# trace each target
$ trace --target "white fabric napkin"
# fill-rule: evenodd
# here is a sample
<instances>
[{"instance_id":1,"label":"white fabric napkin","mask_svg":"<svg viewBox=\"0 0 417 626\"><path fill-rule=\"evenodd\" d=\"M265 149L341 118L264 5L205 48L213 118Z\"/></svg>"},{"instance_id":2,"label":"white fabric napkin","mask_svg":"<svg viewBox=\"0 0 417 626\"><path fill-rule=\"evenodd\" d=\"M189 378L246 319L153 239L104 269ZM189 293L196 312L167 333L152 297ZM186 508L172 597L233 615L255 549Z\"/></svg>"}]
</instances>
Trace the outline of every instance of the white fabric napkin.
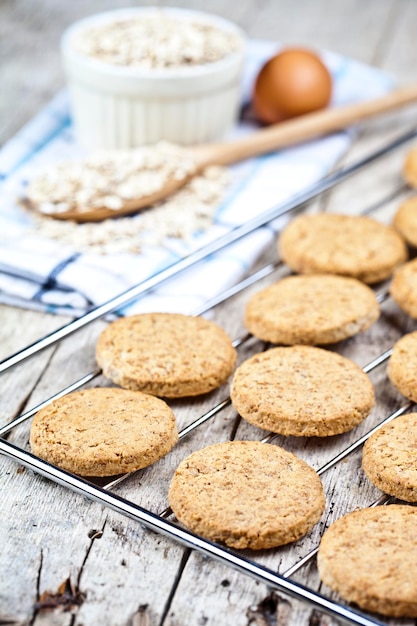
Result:
<instances>
[{"instance_id":1,"label":"white fabric napkin","mask_svg":"<svg viewBox=\"0 0 417 626\"><path fill-rule=\"evenodd\" d=\"M0 302L60 314L79 316L92 306L100 304L163 270L188 254L275 205L284 202L326 175L346 150L352 138L352 132L338 132L323 138L247 161L231 168L231 184L215 215L214 223L204 234L196 233L189 242L170 240L169 244L150 247L137 254L128 253L105 255L78 252L70 247L33 233L30 214L22 209L17 202L22 185L48 164L72 158L81 152L73 138L68 97L64 89L0 151ZM146 311L172 311L189 313L240 279L247 271L274 237L282 219L257 230L165 282L122 310L122 314ZM329 52L323 52L322 56L332 73L334 84L332 104L336 106L377 97L392 88L392 79L379 70ZM250 41L242 90L242 102L247 102L255 76L261 64L280 47L272 42ZM238 125L233 134L257 130L246 122Z\"/></svg>"}]
</instances>

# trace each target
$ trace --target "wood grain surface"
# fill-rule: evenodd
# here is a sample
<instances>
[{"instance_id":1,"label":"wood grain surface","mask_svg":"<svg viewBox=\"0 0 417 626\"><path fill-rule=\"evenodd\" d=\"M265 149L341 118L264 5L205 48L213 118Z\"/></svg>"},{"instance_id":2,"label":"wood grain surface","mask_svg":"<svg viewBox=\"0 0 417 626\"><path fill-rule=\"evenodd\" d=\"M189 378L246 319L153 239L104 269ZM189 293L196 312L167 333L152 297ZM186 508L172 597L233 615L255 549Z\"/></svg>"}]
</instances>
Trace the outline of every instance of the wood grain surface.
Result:
<instances>
[{"instance_id":1,"label":"wood grain surface","mask_svg":"<svg viewBox=\"0 0 417 626\"><path fill-rule=\"evenodd\" d=\"M304 603L269 590L266 586L143 528L138 524L48 481L5 458L0 458L0 623L71 626L180 626L250 626L329 626L338 623ZM237 2L191 0L176 5L208 10L234 20L251 36L339 52L392 73L400 86L417 82L415 32L417 4L414 0L314 0L243 0ZM0 142L6 141L45 104L64 83L59 53L59 38L66 25L87 14L126 5L122 1L100 0L61 2L50 0L3 0L0 6ZM97 336L106 323L101 320L29 360L1 375L0 420L4 424L95 368L94 349ZM115 492L158 513L167 506L167 490L173 470L188 453L207 444L232 439L261 439L266 433L242 421L229 406L184 440L166 458L118 486ZM361 469L360 449L321 476L328 501L324 517L307 537L293 545L255 555L256 561L282 573L317 545L326 526L349 510L370 505L382 494L368 482ZM378 204L372 215L389 223L399 203L410 191L402 187L401 170L408 144L312 202L308 208L356 214ZM406 401L387 380L385 363L369 374L376 390L377 406L366 421L350 433L324 440L278 437L274 442L298 454L318 469ZM333 348L364 366L388 348L403 334L417 328L417 324L401 311L389 298L381 306L381 319L370 330ZM0 358L4 358L66 323L68 319L2 306L0 310ZM342 163L351 163L416 124L417 109L415 105L362 124L354 143ZM273 275L216 308L212 316L234 338L244 336L243 309L250 294L288 272L281 266ZM199 400L171 402L181 428L228 395L225 388ZM314 560L293 578L337 601L341 601L320 583ZM28 448L28 422L10 432L7 438L17 445ZM265 347L253 338L239 348L239 361ZM375 616L384 624L412 626L416 620L390 620ZM276 245L266 252L258 266L277 258ZM89 385L106 384L101 378Z\"/></svg>"}]
</instances>

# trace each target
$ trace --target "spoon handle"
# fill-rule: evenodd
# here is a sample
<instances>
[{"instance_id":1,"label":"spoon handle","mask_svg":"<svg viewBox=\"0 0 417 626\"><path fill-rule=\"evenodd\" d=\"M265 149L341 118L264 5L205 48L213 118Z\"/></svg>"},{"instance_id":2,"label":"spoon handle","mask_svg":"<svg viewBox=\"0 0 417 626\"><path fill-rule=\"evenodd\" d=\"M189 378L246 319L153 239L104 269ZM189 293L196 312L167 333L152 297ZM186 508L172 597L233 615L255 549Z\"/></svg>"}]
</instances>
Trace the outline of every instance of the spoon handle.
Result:
<instances>
[{"instance_id":1,"label":"spoon handle","mask_svg":"<svg viewBox=\"0 0 417 626\"><path fill-rule=\"evenodd\" d=\"M200 168L210 165L228 165L255 156L317 137L326 133L342 129L351 124L367 118L417 101L417 84L399 88L379 98L344 106L325 109L285 121L265 128L243 138L227 142L203 145L192 149L194 156L197 160Z\"/></svg>"}]
</instances>

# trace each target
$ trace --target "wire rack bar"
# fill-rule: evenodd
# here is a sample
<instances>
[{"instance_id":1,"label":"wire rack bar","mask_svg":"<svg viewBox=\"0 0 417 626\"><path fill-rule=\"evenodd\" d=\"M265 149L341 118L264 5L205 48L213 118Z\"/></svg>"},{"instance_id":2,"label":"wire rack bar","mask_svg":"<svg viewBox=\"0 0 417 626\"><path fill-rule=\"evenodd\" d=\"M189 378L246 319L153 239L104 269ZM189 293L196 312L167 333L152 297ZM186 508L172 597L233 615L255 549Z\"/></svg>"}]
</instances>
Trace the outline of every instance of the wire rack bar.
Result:
<instances>
[{"instance_id":1,"label":"wire rack bar","mask_svg":"<svg viewBox=\"0 0 417 626\"><path fill-rule=\"evenodd\" d=\"M30 469L53 481L105 506L142 524L147 528L163 535L252 577L294 598L307 602L315 608L349 624L354 624L362 626L383 626L382 623L356 611L338 604L302 585L289 580L269 569L241 556L237 555L222 547L185 530L153 513L113 493L107 491L48 463L0 438L0 452Z\"/></svg>"},{"instance_id":2,"label":"wire rack bar","mask_svg":"<svg viewBox=\"0 0 417 626\"><path fill-rule=\"evenodd\" d=\"M366 374L390 358L391 357L393 348L390 348L377 357L371 362L362 368L364 372Z\"/></svg>"},{"instance_id":3,"label":"wire rack bar","mask_svg":"<svg viewBox=\"0 0 417 626\"><path fill-rule=\"evenodd\" d=\"M199 316L228 299L238 294L245 289L271 274L279 268L282 264L281 260L274 263L268 264L228 289L217 296L207 301L200 307L193 311L193 315Z\"/></svg>"},{"instance_id":4,"label":"wire rack bar","mask_svg":"<svg viewBox=\"0 0 417 626\"><path fill-rule=\"evenodd\" d=\"M106 302L92 309L84 315L67 324L0 362L0 373L34 355L101 317L131 302L144 293L195 264L275 219L291 212L358 172L366 166L388 154L417 136L417 128L412 128L388 144L350 165L340 169L317 182L304 191L294 196L291 200L273 207L200 249L194 252L169 266L164 270L127 290Z\"/></svg>"}]
</instances>

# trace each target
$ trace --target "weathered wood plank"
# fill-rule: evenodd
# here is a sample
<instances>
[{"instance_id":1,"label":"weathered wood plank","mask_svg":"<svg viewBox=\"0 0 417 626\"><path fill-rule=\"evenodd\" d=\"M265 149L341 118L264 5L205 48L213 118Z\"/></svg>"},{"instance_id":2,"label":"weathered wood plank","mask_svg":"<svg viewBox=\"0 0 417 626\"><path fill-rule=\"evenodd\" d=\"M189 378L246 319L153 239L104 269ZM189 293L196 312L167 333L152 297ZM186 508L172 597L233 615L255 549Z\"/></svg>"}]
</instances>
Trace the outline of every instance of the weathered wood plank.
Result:
<instances>
[{"instance_id":1,"label":"weathered wood plank","mask_svg":"<svg viewBox=\"0 0 417 626\"><path fill-rule=\"evenodd\" d=\"M387 23L392 16L394 4L391 0L372 0L364 4L357 0L345 0L340 4L321 0L314 2L293 3L289 0L283 0L279 2L266 2L261 7L254 22L250 26L250 35L276 40L288 45L300 45L331 50L362 61L372 63L374 59L374 54Z\"/></svg>"},{"instance_id":2,"label":"weathered wood plank","mask_svg":"<svg viewBox=\"0 0 417 626\"><path fill-rule=\"evenodd\" d=\"M0 459L0 535L7 538L2 545L0 577L0 613L36 624L125 626L134 614L150 624L178 625L229 624L331 625L335 621L320 616L304 604L272 593L263 585L145 530L139 525L44 480L4 459ZM218 0L207 6L200 0L188 0L180 5L215 11L240 22L251 35L280 41L331 49L388 70L401 82L413 81L414 35L417 7L411 0L372 0L365 5L357 0L344 0L341 6L328 0L293 2L286 0L228 4ZM0 98L0 140L12 135L63 83L57 47L60 33L71 22L85 14L125 4L118 2L65 3L57 9L51 0L22 1L1 3L0 12L0 52L8 61L2 65L2 88ZM3 376L0 412L3 422L39 402L94 367L94 341L104 322L96 323ZM165 509L170 478L180 460L197 448L232 437L250 439L263 437L263 431L243 422L237 423L234 411L229 407L177 446L165 459L119 486L118 493L155 511ZM259 561L282 572L316 545L325 525L354 506L366 506L380 494L361 474L359 451L322 477L329 503L324 517L308 537L295 545L256 556ZM401 181L400 172L405 147L321 198L314 206L331 211L356 213L383 197ZM324 442L293 438L277 438L277 443L297 453L318 468L404 401L386 380L384 365L371 374L379 402L369 418L353 432ZM369 331L335 348L363 365L416 325L391 302L383 303L381 320ZM3 307L0 311L0 354L2 358L53 329L67 320ZM343 162L351 162L369 152L414 122L417 112L414 106L399 114L395 113L366 124ZM43 611L36 613L35 604L44 592L54 593L69 578L75 593L86 594L76 614ZM259 284L216 310L215 317L234 338L243 334L243 310L249 294L260 288ZM180 425L189 423L228 393L223 390L199 401L172 403ZM321 586L314 563L295 578L320 591ZM9 438L25 448L28 443L28 423L12 432ZM396 204L394 200L374 215L388 222ZM260 344L252 341L240 349L240 359L261 348ZM272 245L264 259L276 259L276 248ZM38 72L27 72L30 49L30 66L39 68ZM279 272L262 282L267 285L277 278ZM108 384L101 378L92 384Z\"/></svg>"}]
</instances>

